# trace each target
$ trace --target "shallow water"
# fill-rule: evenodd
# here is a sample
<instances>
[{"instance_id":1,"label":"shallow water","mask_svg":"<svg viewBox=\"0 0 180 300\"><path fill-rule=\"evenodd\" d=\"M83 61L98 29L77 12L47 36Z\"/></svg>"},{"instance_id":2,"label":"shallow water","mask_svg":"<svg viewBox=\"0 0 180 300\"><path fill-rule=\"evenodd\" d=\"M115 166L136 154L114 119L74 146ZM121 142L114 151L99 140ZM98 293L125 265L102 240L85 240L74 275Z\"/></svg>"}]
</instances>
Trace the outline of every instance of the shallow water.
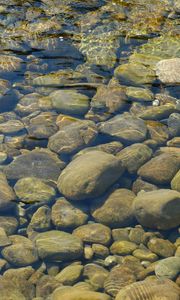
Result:
<instances>
[{"instance_id":1,"label":"shallow water","mask_svg":"<svg viewBox=\"0 0 180 300\"><path fill-rule=\"evenodd\" d=\"M180 123L179 113L180 107L180 84L177 70L164 70L169 80L163 81L158 74L157 65L162 60L180 58L180 8L177 0L149 0L147 4L140 0L93 0L82 1L62 0L20 1L16 0L4 1L0 0L0 169L7 177L7 183L2 178L2 195L0 194L0 218L6 216L15 218L18 224L10 233L27 237L33 241L38 233L58 229L71 233L78 225L59 226L51 216L52 210L58 198L63 196L78 209L87 216L81 224L102 223L112 229L133 227L140 224L144 230L175 243L178 237L178 223L167 226L145 224L134 216L124 222L99 221L92 213L94 203L99 205L117 189L125 189L136 194L142 190L148 191L160 189L165 189L180 192L179 181L173 185L172 181L179 169ZM80 186L81 191L76 190L79 183L83 178L76 177L76 172L66 180L72 182L68 189L56 184L58 177L52 172L59 172L80 155L84 156L90 146L104 153L110 153L114 158L121 154L121 150L131 145L140 143L147 146L149 152L146 158L142 158L145 152L134 155L134 163L128 164L134 154L130 153L121 175L108 184L107 177L117 170L109 168L111 174L104 176L104 182L101 182L101 173L96 179L98 183L86 182ZM37 271L43 261L46 265L43 274L51 274L51 267L60 270L70 263L64 259L39 256L30 262L24 262L24 258L18 257L19 262L15 261L2 251L0 259L0 275L8 269L32 266ZM156 171L149 170L144 174L139 173L140 167L155 157L162 156L165 152L173 157L167 157L171 170L157 162L162 169ZM33 150L42 151L47 148L53 152L41 160L39 152L33 159L25 159L13 169L12 163ZM109 250L103 255L95 253L88 259L88 254L74 260L81 259L83 266L93 261L102 266ZM61 298L49 298L55 287L55 283L50 292L37 291L37 281L34 285L37 292L22 299L35 299L35 294L48 300ZM21 179L28 177L38 177L42 182L34 188L31 182L16 188ZM42 212L42 224L34 216L40 208L46 210ZM86 247L102 243L84 239ZM121 122L111 126L114 117L124 118ZM95 290L103 293L108 291L101 286ZM46 192L43 199L43 189L47 187L54 189ZM51 145L52 137L60 131L61 135L54 138ZM143 124L131 123L134 118ZM173 214L174 206L169 208L169 214ZM74 281L83 281L86 275ZM180 211L178 199L176 212ZM178 80L170 80L176 74ZM91 184L97 187L91 192ZM66 92L59 96L56 91ZM141 158L140 166L134 167ZM105 246L112 244L112 239ZM61 145L56 144L59 138ZM80 167L82 172L81 160L79 160ZM52 271L53 277L57 270ZM172 279L177 281L177 275ZM122 133L130 128L129 132ZM47 161L48 168L44 167ZM91 171L91 162L88 167ZM88 180L94 175L90 174ZM46 187L40 185L44 182ZM160 253L158 259L163 257ZM106 269L111 270L111 265ZM114 300L114 295L109 293ZM143 182L139 183L139 177Z\"/></svg>"}]
</instances>

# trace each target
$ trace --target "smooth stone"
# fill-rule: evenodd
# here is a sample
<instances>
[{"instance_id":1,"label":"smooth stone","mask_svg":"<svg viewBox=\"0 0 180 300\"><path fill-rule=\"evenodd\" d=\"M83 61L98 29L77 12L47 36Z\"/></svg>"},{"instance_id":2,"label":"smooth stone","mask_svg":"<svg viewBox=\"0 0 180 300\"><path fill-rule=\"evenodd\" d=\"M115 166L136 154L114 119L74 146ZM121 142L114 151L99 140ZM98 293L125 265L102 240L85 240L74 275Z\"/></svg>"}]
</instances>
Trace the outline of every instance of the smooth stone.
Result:
<instances>
[{"instance_id":1,"label":"smooth stone","mask_svg":"<svg viewBox=\"0 0 180 300\"><path fill-rule=\"evenodd\" d=\"M133 252L133 256L141 260L141 261L145 261L154 262L158 260L158 256L154 253L153 253L147 249L137 249Z\"/></svg>"},{"instance_id":2,"label":"smooth stone","mask_svg":"<svg viewBox=\"0 0 180 300\"><path fill-rule=\"evenodd\" d=\"M8 237L4 229L5 228L0 227L0 247L4 247L10 245L11 243L11 242Z\"/></svg>"},{"instance_id":3,"label":"smooth stone","mask_svg":"<svg viewBox=\"0 0 180 300\"><path fill-rule=\"evenodd\" d=\"M18 221L15 217L7 216L0 216L0 226L2 229L3 227L5 231L8 236L14 234L16 231L18 227Z\"/></svg>"},{"instance_id":4,"label":"smooth stone","mask_svg":"<svg viewBox=\"0 0 180 300\"><path fill-rule=\"evenodd\" d=\"M155 71L144 65L134 62L128 62L130 63L123 64L117 67L114 72L114 76L122 82L124 82L130 84L140 85L145 84L150 84L154 81L155 77Z\"/></svg>"},{"instance_id":5,"label":"smooth stone","mask_svg":"<svg viewBox=\"0 0 180 300\"><path fill-rule=\"evenodd\" d=\"M134 243L129 241L115 241L110 248L111 253L113 254L122 255L126 255L130 254L138 247L137 244Z\"/></svg>"},{"instance_id":6,"label":"smooth stone","mask_svg":"<svg viewBox=\"0 0 180 300\"><path fill-rule=\"evenodd\" d=\"M180 148L180 137L175 137L173 138L167 142L167 146L170 147L175 147Z\"/></svg>"},{"instance_id":7,"label":"smooth stone","mask_svg":"<svg viewBox=\"0 0 180 300\"><path fill-rule=\"evenodd\" d=\"M58 112L76 115L83 115L88 111L89 107L89 99L86 95L82 94L75 90L59 90L52 92L49 96L52 102L54 110L55 108Z\"/></svg>"},{"instance_id":8,"label":"smooth stone","mask_svg":"<svg viewBox=\"0 0 180 300\"><path fill-rule=\"evenodd\" d=\"M55 276L56 280L57 280L64 285L69 285L71 286L75 284L80 278L83 271L83 266L81 265L70 265L66 267L59 273Z\"/></svg>"},{"instance_id":9,"label":"smooth stone","mask_svg":"<svg viewBox=\"0 0 180 300\"><path fill-rule=\"evenodd\" d=\"M180 257L169 257L164 259L163 259L158 262L155 268L155 273L158 278L168 278L174 280L176 278L180 271Z\"/></svg>"},{"instance_id":10,"label":"smooth stone","mask_svg":"<svg viewBox=\"0 0 180 300\"><path fill-rule=\"evenodd\" d=\"M91 121L87 121L86 120L82 121L76 122L66 126L53 135L49 138L48 147L53 151L59 154L66 153L66 154L70 154L74 152L76 152L82 148L87 146L93 143L97 137L98 133L95 123Z\"/></svg>"},{"instance_id":11,"label":"smooth stone","mask_svg":"<svg viewBox=\"0 0 180 300\"><path fill-rule=\"evenodd\" d=\"M27 300L27 299L22 293L20 290L13 282L9 281L9 279L6 279L2 277L0 279L1 298L1 300L11 300L9 299L16 300Z\"/></svg>"},{"instance_id":12,"label":"smooth stone","mask_svg":"<svg viewBox=\"0 0 180 300\"><path fill-rule=\"evenodd\" d=\"M149 102L153 101L153 93L148 89L130 86L126 88L126 94L130 100L137 101L145 101Z\"/></svg>"},{"instance_id":13,"label":"smooth stone","mask_svg":"<svg viewBox=\"0 0 180 300\"><path fill-rule=\"evenodd\" d=\"M112 232L112 236L114 241L118 241L123 240L121 241L125 240L129 241L129 233L130 229L126 228L116 228L118 229L113 229Z\"/></svg>"},{"instance_id":14,"label":"smooth stone","mask_svg":"<svg viewBox=\"0 0 180 300\"><path fill-rule=\"evenodd\" d=\"M178 113L172 113L169 117L167 122L168 124L168 128L170 133L172 137L177 136L179 136L180 134L180 114Z\"/></svg>"},{"instance_id":15,"label":"smooth stone","mask_svg":"<svg viewBox=\"0 0 180 300\"><path fill-rule=\"evenodd\" d=\"M166 240L158 238L152 238L148 243L148 245L147 245L150 250L161 257L170 257L174 255L176 248L169 240Z\"/></svg>"},{"instance_id":16,"label":"smooth stone","mask_svg":"<svg viewBox=\"0 0 180 300\"><path fill-rule=\"evenodd\" d=\"M20 98L20 99L15 108L15 111L22 116L28 115L36 111L38 111L39 107L39 100L42 96L40 94L36 93L29 93L31 94L27 94Z\"/></svg>"},{"instance_id":17,"label":"smooth stone","mask_svg":"<svg viewBox=\"0 0 180 300\"><path fill-rule=\"evenodd\" d=\"M3 152L0 152L0 164L1 164L5 163L8 157L7 153Z\"/></svg>"},{"instance_id":18,"label":"smooth stone","mask_svg":"<svg viewBox=\"0 0 180 300\"><path fill-rule=\"evenodd\" d=\"M16 196L13 190L9 185L5 175L4 173L0 172L0 187L1 185L0 194L0 211L3 211L8 210L14 207L15 205L16 204L12 201L16 199Z\"/></svg>"},{"instance_id":19,"label":"smooth stone","mask_svg":"<svg viewBox=\"0 0 180 300\"><path fill-rule=\"evenodd\" d=\"M140 177L136 179L133 183L132 190L136 195L142 190L146 192L156 190L158 190L158 187L155 185L150 183L143 180Z\"/></svg>"},{"instance_id":20,"label":"smooth stone","mask_svg":"<svg viewBox=\"0 0 180 300\"><path fill-rule=\"evenodd\" d=\"M22 65L23 60L14 55L15 56L9 55L0 55L0 72L3 73L16 71L20 69L21 67L21 63Z\"/></svg>"},{"instance_id":21,"label":"smooth stone","mask_svg":"<svg viewBox=\"0 0 180 300\"><path fill-rule=\"evenodd\" d=\"M134 220L132 205L135 195L133 192L127 189L118 189L114 191L109 195L102 201L97 200L93 201L93 203L91 209L91 213L96 222L98 222L113 228L125 226L129 226Z\"/></svg>"},{"instance_id":22,"label":"smooth stone","mask_svg":"<svg viewBox=\"0 0 180 300\"><path fill-rule=\"evenodd\" d=\"M44 275L42 272L42 276L39 279L36 284L36 296L42 297L48 299L55 289L62 285L55 279L55 277L48 275Z\"/></svg>"},{"instance_id":23,"label":"smooth stone","mask_svg":"<svg viewBox=\"0 0 180 300\"><path fill-rule=\"evenodd\" d=\"M57 228L64 229L70 228L73 229L82 225L85 224L89 216L80 209L74 205L72 204L64 198L59 198L56 202L52 207L51 218L52 216L52 222Z\"/></svg>"},{"instance_id":24,"label":"smooth stone","mask_svg":"<svg viewBox=\"0 0 180 300\"><path fill-rule=\"evenodd\" d=\"M45 202L46 202L50 201L56 194L56 193L55 189L41 180L41 179L33 177L26 177L18 180L14 187L15 192L17 196L20 200L21 201L25 203Z\"/></svg>"},{"instance_id":25,"label":"smooth stone","mask_svg":"<svg viewBox=\"0 0 180 300\"><path fill-rule=\"evenodd\" d=\"M105 245L107 245L110 243L111 237L111 230L106 226L101 224L95 223L91 223L93 224L88 224L80 226L73 231L73 235L78 237L79 238L84 242L93 243L97 243Z\"/></svg>"},{"instance_id":26,"label":"smooth stone","mask_svg":"<svg viewBox=\"0 0 180 300\"><path fill-rule=\"evenodd\" d=\"M139 117L144 120L161 120L169 117L169 115L177 111L175 105L171 104L165 104L167 105L156 106L152 106L148 107L143 111L139 113L138 112L138 117Z\"/></svg>"},{"instance_id":27,"label":"smooth stone","mask_svg":"<svg viewBox=\"0 0 180 300\"><path fill-rule=\"evenodd\" d=\"M12 245L6 247L1 251L2 255L8 262L14 266L21 267L30 265L36 262L38 259L37 251L32 242L28 239L24 237L15 236L11 236L10 238L9 236L11 243L12 241Z\"/></svg>"},{"instance_id":28,"label":"smooth stone","mask_svg":"<svg viewBox=\"0 0 180 300\"><path fill-rule=\"evenodd\" d=\"M100 124L99 128L102 133L109 135L113 137L118 138L123 142L130 143L137 143L143 141L146 137L147 132L147 128L145 122L141 119L128 113L123 113L125 114L117 115L105 122L100 123Z\"/></svg>"},{"instance_id":29,"label":"smooth stone","mask_svg":"<svg viewBox=\"0 0 180 300\"><path fill-rule=\"evenodd\" d=\"M13 134L18 133L24 129L25 128L23 123L21 121L17 120L8 120L7 122L1 123L0 124L0 133L7 134Z\"/></svg>"},{"instance_id":30,"label":"smooth stone","mask_svg":"<svg viewBox=\"0 0 180 300\"><path fill-rule=\"evenodd\" d=\"M177 172L179 170L180 164L178 161L177 156L171 154L171 153L163 154L156 156L139 168L138 173L143 179L149 181L150 183L157 184L165 184L170 183L174 176Z\"/></svg>"},{"instance_id":31,"label":"smooth stone","mask_svg":"<svg viewBox=\"0 0 180 300\"><path fill-rule=\"evenodd\" d=\"M70 300L106 300L110 300L110 296L109 296L106 294L101 293L92 291L84 290L72 287L67 287L69 288L59 288L54 291L52 295L52 300L59 300L63 299Z\"/></svg>"},{"instance_id":32,"label":"smooth stone","mask_svg":"<svg viewBox=\"0 0 180 300\"><path fill-rule=\"evenodd\" d=\"M154 121L150 120L152 121L147 121L147 127L149 132L150 138L156 142L158 146L159 145L162 145L167 142L168 138L169 138L169 134L168 127L160 122L158 121Z\"/></svg>"},{"instance_id":33,"label":"smooth stone","mask_svg":"<svg viewBox=\"0 0 180 300\"><path fill-rule=\"evenodd\" d=\"M104 258L106 258L109 254L109 250L106 246L99 244L94 244L96 243L92 244L92 249L95 257Z\"/></svg>"},{"instance_id":34,"label":"smooth stone","mask_svg":"<svg viewBox=\"0 0 180 300\"><path fill-rule=\"evenodd\" d=\"M180 84L180 76L179 72L180 66L180 58L173 58L169 59L165 59L158 62L156 66L156 75L162 83L167 84Z\"/></svg>"},{"instance_id":35,"label":"smooth stone","mask_svg":"<svg viewBox=\"0 0 180 300\"><path fill-rule=\"evenodd\" d=\"M150 228L154 228L164 230L174 228L180 224L180 213L179 215L180 207L180 193L169 189L160 189L156 191L144 192L139 192L137 196L134 200L133 206L134 208L134 213L139 223L143 226ZM171 207L171 209L168 208Z\"/></svg>"},{"instance_id":36,"label":"smooth stone","mask_svg":"<svg viewBox=\"0 0 180 300\"><path fill-rule=\"evenodd\" d=\"M143 144L139 144L137 143L123 149L116 155L122 162L123 166L127 169L130 174L136 173L139 168L147 161L151 158L152 154L152 150L147 146Z\"/></svg>"},{"instance_id":37,"label":"smooth stone","mask_svg":"<svg viewBox=\"0 0 180 300\"><path fill-rule=\"evenodd\" d=\"M93 263L89 263L84 266L83 276L88 283L92 286L94 290L99 291L97 290L102 290L104 286L104 282L107 277L109 273L108 270L101 266L97 264Z\"/></svg>"},{"instance_id":38,"label":"smooth stone","mask_svg":"<svg viewBox=\"0 0 180 300\"><path fill-rule=\"evenodd\" d=\"M35 149L30 152L20 155L13 161L7 166L4 169L6 175L8 179L18 179L26 177L36 177L40 179L43 179L56 181L61 171L64 167L65 165L66 164L62 161L53 153L44 149Z\"/></svg>"},{"instance_id":39,"label":"smooth stone","mask_svg":"<svg viewBox=\"0 0 180 300\"><path fill-rule=\"evenodd\" d=\"M40 233L36 236L35 240L35 244L37 248L38 252L40 258L43 259L51 261L63 261L76 259L82 256L83 248L82 241L77 237L68 233L61 231L53 230L42 233Z\"/></svg>"},{"instance_id":40,"label":"smooth stone","mask_svg":"<svg viewBox=\"0 0 180 300\"><path fill-rule=\"evenodd\" d=\"M76 158L71 162L68 165L62 172L58 179L58 183L57 185L60 192L66 197L72 200L84 200L88 198L94 198L100 196L114 183L119 179L123 172L123 168L120 161L112 155L101 151L92 151Z\"/></svg>"},{"instance_id":41,"label":"smooth stone","mask_svg":"<svg viewBox=\"0 0 180 300\"><path fill-rule=\"evenodd\" d=\"M176 191L180 192L180 169L173 178L171 182L171 188L174 190L178 190Z\"/></svg>"},{"instance_id":42,"label":"smooth stone","mask_svg":"<svg viewBox=\"0 0 180 300\"><path fill-rule=\"evenodd\" d=\"M129 236L128 234L129 238L130 241L135 243L139 245L140 244L142 243L143 237L145 232L144 231L142 227L140 226L142 225L136 225L136 227L130 229Z\"/></svg>"},{"instance_id":43,"label":"smooth stone","mask_svg":"<svg viewBox=\"0 0 180 300\"><path fill-rule=\"evenodd\" d=\"M97 88L97 91L91 101L91 107L90 111L92 111L99 114L106 113L112 114L113 113L122 111L126 107L127 103L127 97L125 92L125 88L124 88L120 86L110 86L102 85Z\"/></svg>"},{"instance_id":44,"label":"smooth stone","mask_svg":"<svg viewBox=\"0 0 180 300\"><path fill-rule=\"evenodd\" d=\"M32 216L29 224L27 228L27 233L29 233L29 231L34 230L38 232L43 232L49 230L51 227L51 209L47 206L40 206L42 207L38 208Z\"/></svg>"}]
</instances>

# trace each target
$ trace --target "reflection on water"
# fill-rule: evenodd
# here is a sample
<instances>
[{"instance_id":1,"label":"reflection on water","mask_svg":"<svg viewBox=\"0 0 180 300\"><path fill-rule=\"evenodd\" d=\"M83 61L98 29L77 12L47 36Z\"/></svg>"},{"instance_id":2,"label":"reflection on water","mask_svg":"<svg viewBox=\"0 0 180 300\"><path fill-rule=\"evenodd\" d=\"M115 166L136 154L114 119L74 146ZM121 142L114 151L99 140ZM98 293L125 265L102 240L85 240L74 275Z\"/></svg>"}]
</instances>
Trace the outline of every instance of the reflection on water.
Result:
<instances>
[{"instance_id":1,"label":"reflection on water","mask_svg":"<svg viewBox=\"0 0 180 300\"><path fill-rule=\"evenodd\" d=\"M164 267L167 271L166 277L177 283L162 281L161 295L168 295L169 299L177 299L179 280L178 274L180 270L178 229L180 216L180 184L179 180L180 154L180 121L179 78L180 60L179 1L173 0L150 1L134 0L76 0L0 0L0 188L0 272L1 300L41 300L79 299L86 300L121 300L121 294L130 297L137 293L135 300L147 296L146 284L140 282L141 290L134 285L127 291L124 287L152 276L164 278ZM159 297L159 287L154 280L148 295ZM59 289L62 284L68 288Z\"/></svg>"}]
</instances>

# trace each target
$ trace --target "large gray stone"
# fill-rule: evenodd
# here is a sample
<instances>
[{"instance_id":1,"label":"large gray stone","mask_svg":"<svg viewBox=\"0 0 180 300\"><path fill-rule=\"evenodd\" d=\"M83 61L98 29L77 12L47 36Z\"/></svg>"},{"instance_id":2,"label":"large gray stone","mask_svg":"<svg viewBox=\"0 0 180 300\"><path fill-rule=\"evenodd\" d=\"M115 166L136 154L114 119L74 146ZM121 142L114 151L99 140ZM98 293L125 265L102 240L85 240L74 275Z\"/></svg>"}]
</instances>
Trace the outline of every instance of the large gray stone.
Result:
<instances>
[{"instance_id":1,"label":"large gray stone","mask_svg":"<svg viewBox=\"0 0 180 300\"><path fill-rule=\"evenodd\" d=\"M155 273L157 277L162 278L167 278L172 279L172 280L176 278L176 277L180 272L180 257L170 257L163 259L159 261L155 267Z\"/></svg>"},{"instance_id":2,"label":"large gray stone","mask_svg":"<svg viewBox=\"0 0 180 300\"><path fill-rule=\"evenodd\" d=\"M82 155L73 160L63 171L60 176L58 180L58 190L68 198L72 200L83 200L89 198L94 198L99 196L103 194L112 184L116 182L123 172L123 168L120 161L112 155L101 151L92 151Z\"/></svg>"},{"instance_id":3,"label":"large gray stone","mask_svg":"<svg viewBox=\"0 0 180 300\"><path fill-rule=\"evenodd\" d=\"M137 143L125 148L118 153L117 156L122 162L123 166L127 169L129 173L136 173L140 166L142 165L151 158L152 154L152 150L147 146L143 144Z\"/></svg>"},{"instance_id":4,"label":"large gray stone","mask_svg":"<svg viewBox=\"0 0 180 300\"><path fill-rule=\"evenodd\" d=\"M48 231L43 233L39 233L35 238L35 242L38 252L40 258L43 259L51 261L63 261L76 259L82 256L83 248L82 241L77 237L68 233L62 231L52 230L53 231Z\"/></svg>"},{"instance_id":5,"label":"large gray stone","mask_svg":"<svg viewBox=\"0 0 180 300\"><path fill-rule=\"evenodd\" d=\"M41 179L54 180L56 181L61 171L64 167L65 163L60 160L56 155L49 151L47 151L43 149L35 149L35 150L19 156L12 162L7 166L5 168L5 173L8 179L17 179L27 177L36 177Z\"/></svg>"},{"instance_id":6,"label":"large gray stone","mask_svg":"<svg viewBox=\"0 0 180 300\"><path fill-rule=\"evenodd\" d=\"M133 143L142 141L145 139L147 132L147 128L144 121L141 119L134 116L129 113L123 113L125 114L118 115L105 122L101 123L99 128L102 133L110 135L110 136L118 138L123 141L129 143Z\"/></svg>"},{"instance_id":7,"label":"large gray stone","mask_svg":"<svg viewBox=\"0 0 180 300\"><path fill-rule=\"evenodd\" d=\"M135 199L135 194L129 190L127 189L118 189L114 191L104 200L100 202L98 198L98 200L93 202L92 208L92 215L95 220L100 223L104 224L113 228L125 226L130 226L134 219L132 205L134 197Z\"/></svg>"},{"instance_id":8,"label":"large gray stone","mask_svg":"<svg viewBox=\"0 0 180 300\"><path fill-rule=\"evenodd\" d=\"M180 84L180 71L179 73L180 67L180 58L172 58L170 59L166 59L159 61L156 65L156 74L160 80L162 82L166 84Z\"/></svg>"},{"instance_id":9,"label":"large gray stone","mask_svg":"<svg viewBox=\"0 0 180 300\"><path fill-rule=\"evenodd\" d=\"M145 192L143 191L138 193L137 197L134 200L133 206L134 208L134 213L137 219L141 225L151 228L161 229L164 230L174 228L180 224L180 193L169 189L160 189L155 191Z\"/></svg>"},{"instance_id":10,"label":"large gray stone","mask_svg":"<svg viewBox=\"0 0 180 300\"><path fill-rule=\"evenodd\" d=\"M77 151L86 146L90 145L95 139L98 133L95 123L91 121L82 121L80 122L75 122L69 125L64 127L61 129L56 133L49 138L49 140L48 147L53 151L59 154L64 153L70 154L73 152Z\"/></svg>"}]
</instances>

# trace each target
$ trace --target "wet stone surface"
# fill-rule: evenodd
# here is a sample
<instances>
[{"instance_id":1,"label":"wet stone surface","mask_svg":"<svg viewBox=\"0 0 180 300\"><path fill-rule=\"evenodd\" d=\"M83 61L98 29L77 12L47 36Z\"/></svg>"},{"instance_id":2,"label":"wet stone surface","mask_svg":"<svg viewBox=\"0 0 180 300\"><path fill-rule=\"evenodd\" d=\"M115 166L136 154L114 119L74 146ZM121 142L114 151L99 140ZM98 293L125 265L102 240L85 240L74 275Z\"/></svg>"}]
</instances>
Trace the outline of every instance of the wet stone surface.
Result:
<instances>
[{"instance_id":1,"label":"wet stone surface","mask_svg":"<svg viewBox=\"0 0 180 300\"><path fill-rule=\"evenodd\" d=\"M0 0L0 300L150 300L180 300L180 124L180 60L179 1L163 0L120 0L28 0Z\"/></svg>"}]
</instances>

